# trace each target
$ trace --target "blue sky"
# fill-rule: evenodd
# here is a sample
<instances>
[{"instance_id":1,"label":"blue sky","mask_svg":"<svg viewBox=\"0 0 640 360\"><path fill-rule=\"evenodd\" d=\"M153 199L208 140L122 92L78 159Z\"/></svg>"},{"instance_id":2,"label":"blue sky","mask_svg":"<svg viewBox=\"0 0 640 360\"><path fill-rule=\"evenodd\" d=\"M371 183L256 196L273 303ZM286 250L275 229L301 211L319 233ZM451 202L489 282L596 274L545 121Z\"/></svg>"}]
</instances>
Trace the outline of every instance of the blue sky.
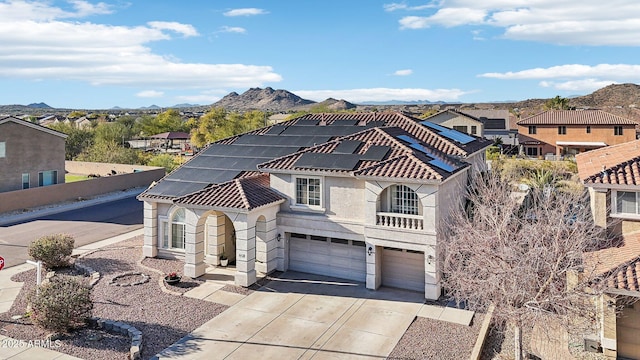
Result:
<instances>
[{"instance_id":1,"label":"blue sky","mask_svg":"<svg viewBox=\"0 0 640 360\"><path fill-rule=\"evenodd\" d=\"M304 98L321 101L329 97L355 102L401 100L420 100L462 102L486 102L587 94L613 83L640 83L640 2L636 0L457 0L391 2L370 0L278 1L253 0L185 1L157 0L137 1L111 0L102 2L79 0L55 1L28 1L0 0L0 85L3 89L0 104L27 104L41 101L55 107L102 109L114 107L169 106L181 103L210 104L232 91L241 93L254 86L289 90Z\"/></svg>"}]
</instances>

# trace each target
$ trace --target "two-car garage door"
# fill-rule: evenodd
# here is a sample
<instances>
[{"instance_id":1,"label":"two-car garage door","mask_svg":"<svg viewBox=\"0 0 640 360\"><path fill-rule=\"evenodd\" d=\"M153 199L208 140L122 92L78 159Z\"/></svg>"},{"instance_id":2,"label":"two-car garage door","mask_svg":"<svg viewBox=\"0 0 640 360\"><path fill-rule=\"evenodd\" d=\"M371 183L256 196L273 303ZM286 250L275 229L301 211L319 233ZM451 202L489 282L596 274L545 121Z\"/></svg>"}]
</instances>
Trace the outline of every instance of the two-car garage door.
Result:
<instances>
[{"instance_id":1,"label":"two-car garage door","mask_svg":"<svg viewBox=\"0 0 640 360\"><path fill-rule=\"evenodd\" d=\"M362 241L339 239L291 233L289 247L289 269L291 270L353 280L362 282L366 281L366 244ZM382 255L382 285L387 286L424 292L425 287L424 252L404 250L392 248L384 248Z\"/></svg>"},{"instance_id":2,"label":"two-car garage door","mask_svg":"<svg viewBox=\"0 0 640 360\"><path fill-rule=\"evenodd\" d=\"M318 274L353 280L363 282L366 280L366 256L365 243L362 241L339 239L291 233L290 237L289 260L289 270Z\"/></svg>"}]
</instances>

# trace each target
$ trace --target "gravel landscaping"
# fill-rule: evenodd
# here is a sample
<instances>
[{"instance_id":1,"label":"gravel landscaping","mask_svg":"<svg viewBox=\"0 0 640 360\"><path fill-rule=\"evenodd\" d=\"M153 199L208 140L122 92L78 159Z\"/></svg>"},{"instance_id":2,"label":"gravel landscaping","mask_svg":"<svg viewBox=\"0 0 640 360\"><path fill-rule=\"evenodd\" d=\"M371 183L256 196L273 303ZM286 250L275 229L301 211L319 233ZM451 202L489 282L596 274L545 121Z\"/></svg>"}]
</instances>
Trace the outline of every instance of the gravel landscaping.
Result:
<instances>
[{"instance_id":1,"label":"gravel landscaping","mask_svg":"<svg viewBox=\"0 0 640 360\"><path fill-rule=\"evenodd\" d=\"M389 359L407 360L412 359L428 359L449 360L468 359L476 342L484 316L484 314L476 313L470 326L465 326L438 320L418 317L414 320L398 343L390 354Z\"/></svg>"},{"instance_id":2,"label":"gravel landscaping","mask_svg":"<svg viewBox=\"0 0 640 360\"><path fill-rule=\"evenodd\" d=\"M223 305L162 292L160 282L166 273L176 270L177 260L146 259L143 267L138 264L141 257L142 236L101 249L76 260L101 273L102 277L90 292L94 305L92 315L100 318L125 322L141 330L143 334L142 358L147 359L169 346L229 307ZM53 349L79 358L97 360L128 359L130 342L128 337L112 334L96 329L85 328L61 338ZM19 340L44 340L48 333L31 324L28 318L13 320L13 315L24 315L27 304L27 295L35 286L35 270L30 270L13 276L12 280L26 283L9 312L0 315L0 334ZM138 272L147 275L151 278L148 282L132 286L114 286L109 283L114 277L125 272ZM202 282L197 280L186 279L181 282L182 286L168 286L173 292L185 292ZM89 335L97 333L101 335L100 340L88 340ZM147 267L158 269L151 272Z\"/></svg>"}]
</instances>

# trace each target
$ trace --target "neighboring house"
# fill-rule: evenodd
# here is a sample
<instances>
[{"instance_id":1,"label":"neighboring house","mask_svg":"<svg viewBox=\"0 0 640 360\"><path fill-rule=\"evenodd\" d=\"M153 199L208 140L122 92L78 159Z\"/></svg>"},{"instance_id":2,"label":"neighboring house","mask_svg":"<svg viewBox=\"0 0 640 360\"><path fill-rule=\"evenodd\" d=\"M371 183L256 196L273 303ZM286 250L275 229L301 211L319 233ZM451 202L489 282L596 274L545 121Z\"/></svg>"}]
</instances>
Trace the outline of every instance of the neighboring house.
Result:
<instances>
[{"instance_id":1,"label":"neighboring house","mask_svg":"<svg viewBox=\"0 0 640 360\"><path fill-rule=\"evenodd\" d=\"M600 339L605 356L640 360L640 247L640 139L627 143L611 146L577 155L576 159L580 178L590 191L591 207L596 224L607 230L608 236L619 239L617 246L596 251L587 255L587 260L598 274L608 279L606 283L606 294L599 299L597 308L600 322ZM622 308L621 316L616 316L616 308Z\"/></svg>"},{"instance_id":2,"label":"neighboring house","mask_svg":"<svg viewBox=\"0 0 640 360\"><path fill-rule=\"evenodd\" d=\"M483 125L483 137L494 141L497 138L501 138L504 145L517 146L517 125L515 125L515 117L507 110L495 110L473 109L460 109L458 112L472 116L480 121Z\"/></svg>"},{"instance_id":3,"label":"neighboring house","mask_svg":"<svg viewBox=\"0 0 640 360\"><path fill-rule=\"evenodd\" d=\"M466 112L459 111L454 109L447 109L441 111L426 118L425 120L452 129L475 136L484 137L484 125L480 119Z\"/></svg>"},{"instance_id":4,"label":"neighboring house","mask_svg":"<svg viewBox=\"0 0 640 360\"><path fill-rule=\"evenodd\" d=\"M311 114L213 143L138 197L144 202L145 234L143 252L146 257L175 257L184 259L184 276L194 277L203 275L207 264L217 265L222 253L236 263L235 283L247 287L256 281L256 273L293 270L361 281L371 290L383 285L424 292L426 298L435 299L440 296L439 271L436 267L437 241L442 241L439 226L462 195L471 173L486 170L485 149L491 141L474 137L396 112L370 113Z\"/></svg>"},{"instance_id":5,"label":"neighboring house","mask_svg":"<svg viewBox=\"0 0 640 360\"><path fill-rule=\"evenodd\" d=\"M637 123L633 120L614 115L600 110L549 110L521 120L517 122L519 142L525 155L533 157L543 156L549 154L560 156L565 155L573 155L594 149L628 142L636 139L636 128Z\"/></svg>"},{"instance_id":6,"label":"neighboring house","mask_svg":"<svg viewBox=\"0 0 640 360\"><path fill-rule=\"evenodd\" d=\"M65 140L67 135L36 124L13 117L0 118L0 192L18 190L61 183L65 182Z\"/></svg>"}]
</instances>

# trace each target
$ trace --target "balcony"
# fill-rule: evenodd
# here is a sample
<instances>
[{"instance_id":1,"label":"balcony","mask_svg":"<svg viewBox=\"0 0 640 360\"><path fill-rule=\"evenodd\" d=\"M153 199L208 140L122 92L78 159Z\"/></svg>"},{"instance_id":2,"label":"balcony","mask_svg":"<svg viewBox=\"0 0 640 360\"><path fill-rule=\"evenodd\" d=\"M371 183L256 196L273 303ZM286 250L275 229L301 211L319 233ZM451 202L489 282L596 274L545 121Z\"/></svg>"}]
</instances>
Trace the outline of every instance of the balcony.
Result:
<instances>
[{"instance_id":1,"label":"balcony","mask_svg":"<svg viewBox=\"0 0 640 360\"><path fill-rule=\"evenodd\" d=\"M401 229L420 230L424 230L423 215L410 215L406 214L390 213L378 212L376 215L376 225L388 227Z\"/></svg>"}]
</instances>

